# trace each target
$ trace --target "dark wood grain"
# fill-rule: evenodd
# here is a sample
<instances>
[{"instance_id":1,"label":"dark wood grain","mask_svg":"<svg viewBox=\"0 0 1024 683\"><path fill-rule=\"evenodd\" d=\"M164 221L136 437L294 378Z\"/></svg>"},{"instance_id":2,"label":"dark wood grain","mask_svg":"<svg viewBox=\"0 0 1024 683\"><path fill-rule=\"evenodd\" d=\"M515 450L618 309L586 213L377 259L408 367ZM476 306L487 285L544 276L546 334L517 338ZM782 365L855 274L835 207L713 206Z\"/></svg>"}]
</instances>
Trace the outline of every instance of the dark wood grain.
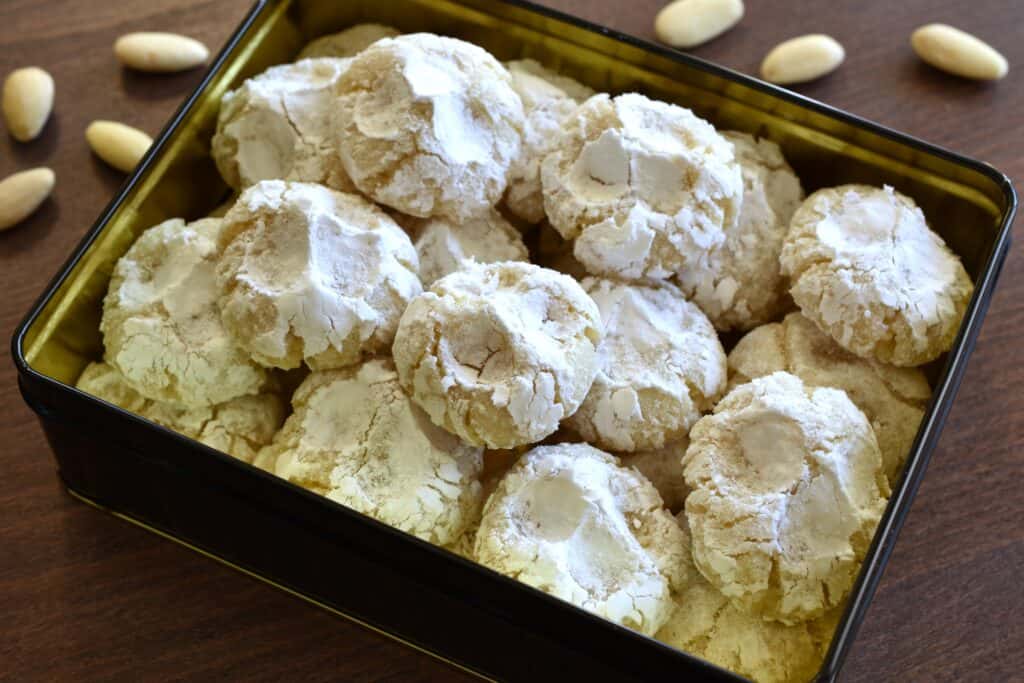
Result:
<instances>
[{"instance_id":1,"label":"dark wood grain","mask_svg":"<svg viewBox=\"0 0 1024 683\"><path fill-rule=\"evenodd\" d=\"M0 680L137 680L190 679L407 681L460 680L463 674L76 502L61 489L41 430L19 396L5 340L0 381ZM1011 254L950 420L843 677L847 681L1000 681L1024 679L1024 464L1024 259L1019 248ZM694 52L739 70L753 73L764 53L777 42L803 32L829 32L846 46L849 58L840 71L800 92L991 163L1016 179L1024 178L1024 3L1001 0L906 0L896 3L768 1L748 0L747 17L735 30ZM156 133L179 101L196 84L199 73L162 77L127 75L114 62L110 46L118 33L143 29L177 30L219 47L247 9L248 0L152 0L137 3L91 0L4 0L0 5L0 72L35 63L48 69L57 81L57 110L40 140L24 146L0 134L0 176L34 165L50 165L59 177L55 196L32 220L0 237L0 331L4 340L120 183L122 177L93 160L84 144L83 129L94 118L114 118ZM908 35L918 24L944 20L984 37L1009 57L1011 76L994 86L949 78L917 62L909 48ZM549 5L649 38L658 0L548 0Z\"/></svg>"}]
</instances>

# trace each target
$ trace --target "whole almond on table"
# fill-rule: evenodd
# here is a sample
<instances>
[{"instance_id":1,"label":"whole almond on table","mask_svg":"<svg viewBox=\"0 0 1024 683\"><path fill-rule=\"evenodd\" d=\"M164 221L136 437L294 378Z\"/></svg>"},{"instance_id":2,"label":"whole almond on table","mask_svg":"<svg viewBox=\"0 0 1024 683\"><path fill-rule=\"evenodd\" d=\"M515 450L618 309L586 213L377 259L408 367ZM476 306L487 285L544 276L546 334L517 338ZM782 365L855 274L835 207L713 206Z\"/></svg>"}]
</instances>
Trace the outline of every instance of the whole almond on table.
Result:
<instances>
[{"instance_id":1,"label":"whole almond on table","mask_svg":"<svg viewBox=\"0 0 1024 683\"><path fill-rule=\"evenodd\" d=\"M39 67L26 67L11 72L4 82L2 98L2 110L9 131L14 138L22 142L27 142L37 137L44 126L52 111L55 91L54 82L49 73Z\"/></svg>"},{"instance_id":2,"label":"whole almond on table","mask_svg":"<svg viewBox=\"0 0 1024 683\"><path fill-rule=\"evenodd\" d=\"M655 32L659 40L671 46L679 48L691 48L704 43L718 36L739 22L745 12L742 0L677 0L664 7L658 14L655 21Z\"/></svg>"},{"instance_id":3,"label":"whole almond on table","mask_svg":"<svg viewBox=\"0 0 1024 683\"><path fill-rule=\"evenodd\" d=\"M1008 72L1008 62L998 51L974 36L951 26L936 23L919 27L911 36L911 46L922 60L931 65L954 75L977 80L997 80L1003 78Z\"/></svg>"},{"instance_id":4,"label":"whole almond on table","mask_svg":"<svg viewBox=\"0 0 1024 683\"><path fill-rule=\"evenodd\" d=\"M51 193L55 184L55 173L48 168L37 168L12 174L0 182L0 230L6 230L21 222L33 213Z\"/></svg>"},{"instance_id":5,"label":"whole almond on table","mask_svg":"<svg viewBox=\"0 0 1024 683\"><path fill-rule=\"evenodd\" d=\"M829 36L822 34L810 34L784 41L771 50L764 59L761 65L761 74L764 79L770 82L783 85L801 83L817 79L830 73L840 66L845 57L845 52L841 44Z\"/></svg>"},{"instance_id":6,"label":"whole almond on table","mask_svg":"<svg viewBox=\"0 0 1024 683\"><path fill-rule=\"evenodd\" d=\"M152 138L141 131L121 123L101 120L92 122L86 130L86 139L93 152L109 165L125 173L133 171L152 144Z\"/></svg>"},{"instance_id":7,"label":"whole almond on table","mask_svg":"<svg viewBox=\"0 0 1024 683\"><path fill-rule=\"evenodd\" d=\"M115 43L114 50L118 59L124 66L141 71L163 73L176 72L194 68L204 63L209 56L209 51L203 43L188 37L177 34L158 32L137 32L121 36Z\"/></svg>"}]
</instances>

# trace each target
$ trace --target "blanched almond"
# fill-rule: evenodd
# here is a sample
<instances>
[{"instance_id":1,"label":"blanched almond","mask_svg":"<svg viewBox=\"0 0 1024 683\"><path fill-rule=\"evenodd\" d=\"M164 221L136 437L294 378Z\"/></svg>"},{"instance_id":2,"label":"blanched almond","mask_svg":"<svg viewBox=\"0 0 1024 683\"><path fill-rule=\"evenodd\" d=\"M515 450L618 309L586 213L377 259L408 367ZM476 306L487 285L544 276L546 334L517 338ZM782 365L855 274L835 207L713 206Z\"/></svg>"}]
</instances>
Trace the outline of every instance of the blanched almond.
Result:
<instances>
[{"instance_id":1,"label":"blanched almond","mask_svg":"<svg viewBox=\"0 0 1024 683\"><path fill-rule=\"evenodd\" d=\"M937 68L962 77L981 80L997 80L1003 78L1008 72L1008 61L996 50L976 37L953 27L942 24L930 24L916 29L911 37L911 44L914 50L923 61Z\"/></svg>"},{"instance_id":2,"label":"blanched almond","mask_svg":"<svg viewBox=\"0 0 1024 683\"><path fill-rule=\"evenodd\" d=\"M765 80L778 84L791 84L807 82L824 76L832 72L844 61L845 52L841 44L829 36L821 34L809 34L782 42L770 51L761 63L761 74Z\"/></svg>"},{"instance_id":3,"label":"blanched almond","mask_svg":"<svg viewBox=\"0 0 1024 683\"><path fill-rule=\"evenodd\" d=\"M202 43L191 38L173 33L151 32L138 32L124 35L117 40L114 47L117 58L125 66L146 72L175 72L190 69L203 64L209 56L209 51Z\"/></svg>"},{"instance_id":4,"label":"blanched almond","mask_svg":"<svg viewBox=\"0 0 1024 683\"><path fill-rule=\"evenodd\" d=\"M690 48L704 43L718 36L736 24L744 15L744 6L742 0L676 0L662 9L658 14L655 21L655 33L660 41L677 48Z\"/></svg>"},{"instance_id":5,"label":"blanched almond","mask_svg":"<svg viewBox=\"0 0 1024 683\"><path fill-rule=\"evenodd\" d=\"M51 113L53 106L55 89L52 77L43 69L36 67L28 67L14 70L4 82L2 100L2 110L9 131L14 138L22 142L27 142L38 136Z\"/></svg>"},{"instance_id":6,"label":"blanched almond","mask_svg":"<svg viewBox=\"0 0 1024 683\"><path fill-rule=\"evenodd\" d=\"M154 141L142 131L117 122L101 121L93 121L86 130L86 137L89 145L94 153L111 166L126 173L133 171Z\"/></svg>"},{"instance_id":7,"label":"blanched almond","mask_svg":"<svg viewBox=\"0 0 1024 683\"><path fill-rule=\"evenodd\" d=\"M0 230L5 230L19 223L32 214L52 192L55 184L55 174L51 169L41 167L13 174L0 181Z\"/></svg>"}]
</instances>

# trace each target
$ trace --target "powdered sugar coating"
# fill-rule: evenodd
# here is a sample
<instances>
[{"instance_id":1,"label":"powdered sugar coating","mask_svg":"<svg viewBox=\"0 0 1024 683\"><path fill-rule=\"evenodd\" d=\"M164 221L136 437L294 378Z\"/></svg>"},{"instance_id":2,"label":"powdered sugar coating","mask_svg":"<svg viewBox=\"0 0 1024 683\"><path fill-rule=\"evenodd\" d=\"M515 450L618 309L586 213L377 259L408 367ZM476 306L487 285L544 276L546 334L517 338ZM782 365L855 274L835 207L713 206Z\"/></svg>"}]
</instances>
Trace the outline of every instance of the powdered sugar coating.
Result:
<instances>
[{"instance_id":1,"label":"powdered sugar coating","mask_svg":"<svg viewBox=\"0 0 1024 683\"><path fill-rule=\"evenodd\" d=\"M360 190L378 202L417 217L444 216L461 221L496 205L506 188L508 168L520 152L523 123L522 103L512 88L508 73L487 51L463 41L427 34L411 34L378 41L357 56L338 84L334 134L345 169Z\"/></svg>"},{"instance_id":2,"label":"powdered sugar coating","mask_svg":"<svg viewBox=\"0 0 1024 683\"><path fill-rule=\"evenodd\" d=\"M670 619L655 635L659 641L761 683L785 683L811 680L819 668L832 637L839 614L837 610L817 620L790 625L764 620L759 614L748 612L732 603L702 576L687 557L690 579L683 590L675 596L676 607ZM690 542L685 516L680 514L677 519L686 536L687 550Z\"/></svg>"},{"instance_id":3,"label":"powdered sugar coating","mask_svg":"<svg viewBox=\"0 0 1024 683\"><path fill-rule=\"evenodd\" d=\"M672 608L671 591L681 589L684 582L685 538L650 483L634 471L618 466L615 458L584 443L537 447L525 454L503 478L485 506L473 554L484 565L619 624L652 636L669 618Z\"/></svg>"},{"instance_id":4,"label":"powdered sugar coating","mask_svg":"<svg viewBox=\"0 0 1024 683\"><path fill-rule=\"evenodd\" d=\"M312 58L346 58L353 57L380 39L396 37L401 33L392 27L374 23L366 23L356 25L339 32L322 36L308 43L298 55L296 61Z\"/></svg>"},{"instance_id":5,"label":"powdered sugar coating","mask_svg":"<svg viewBox=\"0 0 1024 683\"><path fill-rule=\"evenodd\" d=\"M792 279L791 294L803 313L844 348L856 354L900 366L913 366L932 361L951 347L974 287L960 260L928 226L924 216L913 200L887 186L880 188L863 185L846 185L817 191L809 197L795 214L781 256L782 272Z\"/></svg>"},{"instance_id":6,"label":"powdered sugar coating","mask_svg":"<svg viewBox=\"0 0 1024 683\"><path fill-rule=\"evenodd\" d=\"M687 109L632 93L612 98L604 94L591 97L565 121L565 130L555 149L543 160L541 173L545 196L545 210L552 225L567 239L575 239L574 255L591 273L630 279L645 277L663 279L685 269L706 268L709 253L724 240L724 230L731 227L738 218L743 189L742 178L730 144L707 123Z\"/></svg>"},{"instance_id":7,"label":"powdered sugar coating","mask_svg":"<svg viewBox=\"0 0 1024 683\"><path fill-rule=\"evenodd\" d=\"M419 260L419 271L421 280L427 288L437 280L459 269L463 260L470 259L480 263L491 263L503 261L529 261L529 254L520 234L497 210L490 210L480 216L462 221L439 218L409 221L407 227L415 236L415 245Z\"/></svg>"},{"instance_id":8,"label":"powdered sugar coating","mask_svg":"<svg viewBox=\"0 0 1024 683\"><path fill-rule=\"evenodd\" d=\"M344 191L354 191L354 186L343 169L331 139L330 121L333 116L334 87L352 60L321 57L273 67L243 83L238 89L229 92L223 97L211 149L212 156L226 182L235 189L243 189L261 180L276 179L319 183Z\"/></svg>"},{"instance_id":9,"label":"powdered sugar coating","mask_svg":"<svg viewBox=\"0 0 1024 683\"><path fill-rule=\"evenodd\" d=\"M635 468L656 488L666 507L671 511L676 512L682 509L690 489L686 483L683 473L682 461L689 443L689 438L685 436L656 449L617 454L623 467Z\"/></svg>"},{"instance_id":10,"label":"powdered sugar coating","mask_svg":"<svg viewBox=\"0 0 1024 683\"><path fill-rule=\"evenodd\" d=\"M370 360L359 367L312 373L292 397L294 412L268 449L276 463L275 472L279 476L432 543L447 544L462 535L481 503L480 473L482 465L482 449L468 445L433 425L405 394L389 359Z\"/></svg>"},{"instance_id":11,"label":"powdered sugar coating","mask_svg":"<svg viewBox=\"0 0 1024 683\"><path fill-rule=\"evenodd\" d=\"M556 431L560 421L575 412L589 389L595 374L596 347L601 338L601 321L596 305L572 278L530 264L515 262L476 264L467 262L462 269L437 281L429 291L416 298L403 313L393 347L394 358L404 387L435 423L473 444L504 449L533 443Z\"/></svg>"},{"instance_id":12,"label":"powdered sugar coating","mask_svg":"<svg viewBox=\"0 0 1024 683\"><path fill-rule=\"evenodd\" d=\"M579 104L595 94L593 90L572 79L552 72L531 58L504 63L511 76L512 86L523 102L525 120L522 151L510 168L504 205L514 215L531 224L539 222L545 218L543 194L540 175L540 165L544 158L557 145L565 118L576 110Z\"/></svg>"},{"instance_id":13,"label":"powdered sugar coating","mask_svg":"<svg viewBox=\"0 0 1024 683\"><path fill-rule=\"evenodd\" d=\"M780 273L779 257L792 215L803 200L803 192L799 180L775 143L738 132L722 132L723 137L732 143L741 168L744 187L739 220L725 231L725 240L710 253L708 268L684 269L679 274L679 283L684 292L705 312L717 329L724 331L735 329L746 330L777 318L781 312L792 305L787 293L788 283Z\"/></svg>"},{"instance_id":14,"label":"powdered sugar coating","mask_svg":"<svg viewBox=\"0 0 1024 683\"><path fill-rule=\"evenodd\" d=\"M140 236L116 265L104 303L100 327L106 347L105 360L117 369L133 389L147 398L189 407L211 406L243 395L259 393L268 376L231 338L221 321L216 302L216 242L221 225L220 219L205 219L187 224L182 219L171 219L149 229Z\"/></svg>"},{"instance_id":15,"label":"powdered sugar coating","mask_svg":"<svg viewBox=\"0 0 1024 683\"><path fill-rule=\"evenodd\" d=\"M737 605L760 612L767 618L790 624L815 618L841 603L852 585L890 493L876 439L868 421L841 390L805 387L797 377L780 371L745 384L730 392L716 407L714 414L701 419L690 433L691 442L683 462L686 481L693 488L684 505L693 539L693 558L704 577Z\"/></svg>"},{"instance_id":16,"label":"powdered sugar coating","mask_svg":"<svg viewBox=\"0 0 1024 683\"><path fill-rule=\"evenodd\" d=\"M918 368L901 368L857 356L845 350L800 313L793 312L780 323L759 326L740 340L728 356L731 387L780 370L795 374L807 385L842 389L870 421L878 441L889 484L893 486L901 473L924 413L924 409L931 393L926 376Z\"/></svg>"},{"instance_id":17,"label":"powdered sugar coating","mask_svg":"<svg viewBox=\"0 0 1024 683\"><path fill-rule=\"evenodd\" d=\"M262 364L291 369L304 361L314 369L342 367L389 346L405 305L422 291L415 249L405 233L387 214L360 196L336 192L315 184L263 181L246 190L226 216L220 242L221 256L217 271L222 319L234 338Z\"/></svg>"},{"instance_id":18,"label":"powdered sugar coating","mask_svg":"<svg viewBox=\"0 0 1024 683\"><path fill-rule=\"evenodd\" d=\"M666 443L684 437L703 413L710 410L725 390L727 378L725 353L712 325L697 306L687 301L676 287L667 283L626 283L600 278L586 278L581 285L599 306L605 336L597 350L598 371L591 389L579 409L566 423L587 441L607 450L628 452L661 448Z\"/></svg>"},{"instance_id":19,"label":"powdered sugar coating","mask_svg":"<svg viewBox=\"0 0 1024 683\"><path fill-rule=\"evenodd\" d=\"M258 450L268 444L284 420L284 402L275 393L264 393L236 398L221 404L198 408L184 408L144 398L130 387L119 372L107 363L91 363L82 373L76 386L80 389L111 403L246 462L255 464Z\"/></svg>"}]
</instances>

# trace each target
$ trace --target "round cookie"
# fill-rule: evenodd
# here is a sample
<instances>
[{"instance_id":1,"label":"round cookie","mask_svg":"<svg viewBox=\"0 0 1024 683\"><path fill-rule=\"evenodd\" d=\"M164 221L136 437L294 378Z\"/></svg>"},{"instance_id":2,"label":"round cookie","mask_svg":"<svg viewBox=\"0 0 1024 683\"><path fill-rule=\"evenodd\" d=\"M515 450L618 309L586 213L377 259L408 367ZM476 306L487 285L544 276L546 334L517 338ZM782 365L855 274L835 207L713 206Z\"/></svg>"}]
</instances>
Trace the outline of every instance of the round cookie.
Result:
<instances>
[{"instance_id":1,"label":"round cookie","mask_svg":"<svg viewBox=\"0 0 1024 683\"><path fill-rule=\"evenodd\" d=\"M684 436L657 449L618 454L622 466L637 469L656 488L667 509L674 512L681 510L690 491L683 474L682 460L690 441Z\"/></svg>"},{"instance_id":2,"label":"round cookie","mask_svg":"<svg viewBox=\"0 0 1024 683\"><path fill-rule=\"evenodd\" d=\"M524 120L522 104L511 85L507 71L488 52L466 42L428 34L412 34L379 41L357 56L338 84L334 135L345 169L358 188L377 202L417 217L444 216L461 222L496 205L505 191L509 166L519 153Z\"/></svg>"},{"instance_id":3,"label":"round cookie","mask_svg":"<svg viewBox=\"0 0 1024 683\"><path fill-rule=\"evenodd\" d=\"M781 255L782 271L792 280L791 295L803 313L844 348L860 356L900 366L922 365L936 358L951 347L974 287L960 260L928 226L924 216L913 200L887 186L880 188L863 185L846 185L817 191L805 200L794 216Z\"/></svg>"},{"instance_id":4,"label":"round cookie","mask_svg":"<svg viewBox=\"0 0 1024 683\"><path fill-rule=\"evenodd\" d=\"M566 422L587 441L606 450L628 452L661 448L665 443L685 437L692 425L711 408L724 392L727 380L726 355L712 325L697 306L687 301L676 287L667 283L626 283L600 278L586 278L581 285L599 307L605 335L597 351L598 372L588 394L578 410Z\"/></svg>"},{"instance_id":5,"label":"round cookie","mask_svg":"<svg viewBox=\"0 0 1024 683\"><path fill-rule=\"evenodd\" d=\"M437 218L408 221L406 227L415 237L415 245L419 260L419 272L422 283L428 287L437 280L459 269L463 259L472 259L479 263L493 263L503 261L529 261L529 254L520 233L498 212L492 209L478 217L458 222L443 218Z\"/></svg>"},{"instance_id":6,"label":"round cookie","mask_svg":"<svg viewBox=\"0 0 1024 683\"><path fill-rule=\"evenodd\" d=\"M313 40L304 47L297 57L296 61L313 58L345 58L354 57L375 42L384 38L391 38L401 35L399 31L389 26L372 23L365 23L356 25L337 33L329 34Z\"/></svg>"},{"instance_id":7,"label":"round cookie","mask_svg":"<svg viewBox=\"0 0 1024 683\"><path fill-rule=\"evenodd\" d=\"M392 350L403 385L434 422L468 442L493 448L510 448L535 442L556 431L560 421L575 412L592 384L596 370L596 348L601 338L600 314L593 300L570 277L526 263L512 262L484 264L466 263L462 269L437 281L429 291L413 300L402 316Z\"/></svg>"},{"instance_id":8,"label":"round cookie","mask_svg":"<svg viewBox=\"0 0 1024 683\"><path fill-rule=\"evenodd\" d=\"M710 124L694 115L690 110L632 93L612 98L602 94L588 99L565 122L563 135L541 166L546 212L551 224L565 238L575 240L574 255L591 273L628 279L647 278L664 279L680 271L706 268L709 253L725 239L725 232L738 220L743 190L742 177L731 146Z\"/></svg>"},{"instance_id":9,"label":"round cookie","mask_svg":"<svg viewBox=\"0 0 1024 683\"><path fill-rule=\"evenodd\" d=\"M82 373L76 386L86 392L241 460L259 466L256 460L257 452L270 442L284 420L284 404L280 397L272 393L244 396L213 406L198 408L184 408L144 398L130 387L119 372L107 363L91 363Z\"/></svg>"},{"instance_id":10,"label":"round cookie","mask_svg":"<svg viewBox=\"0 0 1024 683\"><path fill-rule=\"evenodd\" d=\"M116 264L104 303L100 326L106 349L105 360L118 370L132 388L146 398L191 407L211 406L243 395L259 393L267 379L266 371L253 362L231 337L220 320L215 282L216 242L221 225L221 219L205 219L187 224L182 219L171 219L145 231Z\"/></svg>"},{"instance_id":11,"label":"round cookie","mask_svg":"<svg viewBox=\"0 0 1024 683\"><path fill-rule=\"evenodd\" d=\"M484 565L605 618L651 636L668 620L672 609L672 591L681 589L685 578L685 538L651 484L633 470L618 466L615 458L583 443L536 447L524 455L503 478L485 505L474 551L475 558Z\"/></svg>"},{"instance_id":12,"label":"round cookie","mask_svg":"<svg viewBox=\"0 0 1024 683\"><path fill-rule=\"evenodd\" d=\"M402 390L391 362L383 359L369 361L356 368L311 373L293 397L294 412L265 454L275 462L276 475L427 541L442 545L455 541L472 522L481 502L482 449L467 445L432 424Z\"/></svg>"},{"instance_id":13,"label":"round cookie","mask_svg":"<svg viewBox=\"0 0 1024 683\"><path fill-rule=\"evenodd\" d=\"M733 604L696 571L688 556L687 561L690 578L683 590L675 596L676 608L671 617L655 636L659 641L760 683L785 683L811 680L821 665L834 631L838 610L817 620L791 625L768 621ZM681 513L677 519L686 536L687 548L690 544L686 519Z\"/></svg>"},{"instance_id":14,"label":"round cookie","mask_svg":"<svg viewBox=\"0 0 1024 683\"><path fill-rule=\"evenodd\" d=\"M733 390L718 404L713 415L702 418L690 432L691 441L683 463L686 482L692 489L685 506L693 541L693 557L698 568L708 581L740 607L789 624L816 618L840 604L851 587L890 494L874 433L866 418L840 389L805 387L797 377L781 372L755 379Z\"/></svg>"},{"instance_id":15,"label":"round cookie","mask_svg":"<svg viewBox=\"0 0 1024 683\"><path fill-rule=\"evenodd\" d=\"M678 282L684 293L702 309L718 330L746 330L775 319L787 308L793 308L787 292L788 284L780 273L779 257L791 217L804 198L799 180L775 143L738 132L722 132L723 137L732 143L741 169L744 189L738 222L725 229L725 240L711 252L707 269L685 269L679 272Z\"/></svg>"},{"instance_id":16,"label":"round cookie","mask_svg":"<svg viewBox=\"0 0 1024 683\"><path fill-rule=\"evenodd\" d=\"M220 242L221 257L217 269L221 313L226 329L258 362L272 367L295 368L304 361L313 369L337 368L359 362L363 357L389 348L399 319L408 302L421 292L415 249L402 229L380 209L358 195L340 193L315 184L263 181L247 189L225 217Z\"/></svg>"},{"instance_id":17,"label":"round cookie","mask_svg":"<svg viewBox=\"0 0 1024 683\"><path fill-rule=\"evenodd\" d=\"M931 393L927 379L918 368L901 368L856 356L841 347L800 313L793 312L781 322L758 327L742 338L728 356L731 387L747 382L754 378L780 371L792 373L809 386L831 387L843 390L869 420L877 438L882 457L884 469L890 485L894 485L901 474Z\"/></svg>"},{"instance_id":18,"label":"round cookie","mask_svg":"<svg viewBox=\"0 0 1024 683\"><path fill-rule=\"evenodd\" d=\"M243 189L262 180L275 179L321 183L342 191L354 191L355 187L348 178L334 148L330 127L335 86L349 65L350 59L311 59L273 67L246 81L237 89L229 92L223 97L211 146L211 154L224 180L235 190Z\"/></svg>"},{"instance_id":19,"label":"round cookie","mask_svg":"<svg viewBox=\"0 0 1024 683\"><path fill-rule=\"evenodd\" d=\"M531 58L504 63L511 77L512 86L523 102L525 120L522 151L510 168L504 206L514 215L532 225L545 219L544 200L540 176L540 165L546 155L555 148L567 116L574 112L580 103L595 94L593 90L571 79L550 71Z\"/></svg>"}]
</instances>

